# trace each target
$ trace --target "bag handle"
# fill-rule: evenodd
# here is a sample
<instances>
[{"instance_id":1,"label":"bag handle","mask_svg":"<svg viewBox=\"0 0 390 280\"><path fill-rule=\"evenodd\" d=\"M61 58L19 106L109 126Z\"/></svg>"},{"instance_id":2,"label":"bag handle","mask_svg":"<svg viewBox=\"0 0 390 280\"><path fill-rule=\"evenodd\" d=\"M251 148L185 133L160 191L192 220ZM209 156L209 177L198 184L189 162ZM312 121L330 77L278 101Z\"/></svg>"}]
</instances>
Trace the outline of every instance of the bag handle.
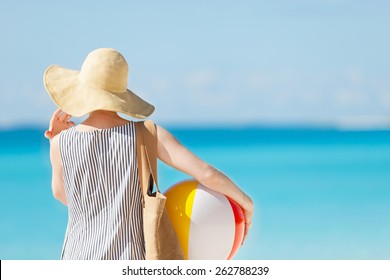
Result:
<instances>
[{"instance_id":1,"label":"bag handle","mask_svg":"<svg viewBox=\"0 0 390 280\"><path fill-rule=\"evenodd\" d=\"M144 127L148 130L143 130L142 136L144 137L145 149L146 157L148 161L148 164L151 175L153 180L156 185L158 192L160 192L158 185L157 163L158 152L157 147L157 132L156 127L152 120L149 120L144 122ZM145 142L145 138L146 136L146 140Z\"/></svg>"},{"instance_id":2,"label":"bag handle","mask_svg":"<svg viewBox=\"0 0 390 280\"><path fill-rule=\"evenodd\" d=\"M155 184L158 192L160 192L158 185L157 168L157 137L155 124L150 120L143 122L136 122L136 150L140 183L143 194L147 194L151 195L153 188L153 181Z\"/></svg>"}]
</instances>

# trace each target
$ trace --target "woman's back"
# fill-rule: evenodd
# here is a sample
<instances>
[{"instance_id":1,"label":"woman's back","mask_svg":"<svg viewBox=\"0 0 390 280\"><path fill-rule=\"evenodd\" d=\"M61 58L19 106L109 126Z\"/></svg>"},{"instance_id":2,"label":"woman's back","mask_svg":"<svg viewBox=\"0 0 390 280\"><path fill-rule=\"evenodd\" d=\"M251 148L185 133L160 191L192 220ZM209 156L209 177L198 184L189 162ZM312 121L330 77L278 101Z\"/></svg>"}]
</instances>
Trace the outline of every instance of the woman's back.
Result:
<instances>
[{"instance_id":1,"label":"woman's back","mask_svg":"<svg viewBox=\"0 0 390 280\"><path fill-rule=\"evenodd\" d=\"M79 131L76 126L64 131L59 135L59 143L60 153L63 169L64 186L68 205L69 220L62 255L62 259L144 259L144 241L142 223L142 213L141 194L138 177L135 144L135 127L133 122L128 122L122 125L110 128L87 131Z\"/></svg>"},{"instance_id":2,"label":"woman's back","mask_svg":"<svg viewBox=\"0 0 390 280\"><path fill-rule=\"evenodd\" d=\"M56 65L49 66L44 73L44 85L50 97L59 108L54 112L45 135L50 141L50 158L52 166L52 188L54 197L69 207L69 221L62 254L62 259L144 259L145 249L142 219L142 207L135 148L135 133L134 124L120 117L118 113L141 119L149 117L154 111L154 107L127 88L128 74L128 65L124 57L115 49L102 48L90 52L79 71ZM161 127L156 126L157 144L157 157L166 164L193 177L202 184L238 202L244 211L246 225L245 236L251 224L253 212L253 204L250 198L231 180L215 168L200 159L177 141L174 136ZM72 115L79 117L90 114L82 124L75 127L71 119Z\"/></svg>"}]
</instances>

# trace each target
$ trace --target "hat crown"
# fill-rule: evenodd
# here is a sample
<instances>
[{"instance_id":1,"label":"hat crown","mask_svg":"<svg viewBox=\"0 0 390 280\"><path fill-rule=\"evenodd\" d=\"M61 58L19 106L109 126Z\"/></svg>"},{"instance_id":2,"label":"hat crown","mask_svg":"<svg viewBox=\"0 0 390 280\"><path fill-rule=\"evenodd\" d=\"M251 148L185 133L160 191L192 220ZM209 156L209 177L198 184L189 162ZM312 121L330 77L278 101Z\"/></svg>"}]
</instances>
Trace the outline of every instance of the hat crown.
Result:
<instances>
[{"instance_id":1,"label":"hat crown","mask_svg":"<svg viewBox=\"0 0 390 280\"><path fill-rule=\"evenodd\" d=\"M89 86L111 92L118 92L118 93L127 91L128 73L128 65L124 57L119 52L114 49L108 48L102 48L93 51L88 55L83 64L79 76L81 81Z\"/></svg>"}]
</instances>

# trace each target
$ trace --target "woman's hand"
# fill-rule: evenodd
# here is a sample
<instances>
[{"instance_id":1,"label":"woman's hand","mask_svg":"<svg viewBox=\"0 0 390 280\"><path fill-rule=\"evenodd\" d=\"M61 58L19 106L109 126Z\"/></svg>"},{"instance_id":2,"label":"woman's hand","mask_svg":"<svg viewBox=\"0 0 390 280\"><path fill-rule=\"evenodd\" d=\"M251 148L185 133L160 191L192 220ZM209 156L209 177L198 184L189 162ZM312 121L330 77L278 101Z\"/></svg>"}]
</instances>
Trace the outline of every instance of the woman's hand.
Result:
<instances>
[{"instance_id":1,"label":"woman's hand","mask_svg":"<svg viewBox=\"0 0 390 280\"><path fill-rule=\"evenodd\" d=\"M53 114L53 115L50 121L49 128L49 129L45 131L45 137L49 139L50 140L55 136L61 132L61 131L69 128L73 126L74 126L74 122L70 121L69 121L72 116L64 112L60 109L57 109Z\"/></svg>"},{"instance_id":2,"label":"woman's hand","mask_svg":"<svg viewBox=\"0 0 390 280\"><path fill-rule=\"evenodd\" d=\"M242 243L243 244L246 238L252 223L252 221L254 210L254 205L250 197L245 194L244 193L244 197L243 202L241 206L243 210L245 219L245 226L244 237Z\"/></svg>"}]
</instances>

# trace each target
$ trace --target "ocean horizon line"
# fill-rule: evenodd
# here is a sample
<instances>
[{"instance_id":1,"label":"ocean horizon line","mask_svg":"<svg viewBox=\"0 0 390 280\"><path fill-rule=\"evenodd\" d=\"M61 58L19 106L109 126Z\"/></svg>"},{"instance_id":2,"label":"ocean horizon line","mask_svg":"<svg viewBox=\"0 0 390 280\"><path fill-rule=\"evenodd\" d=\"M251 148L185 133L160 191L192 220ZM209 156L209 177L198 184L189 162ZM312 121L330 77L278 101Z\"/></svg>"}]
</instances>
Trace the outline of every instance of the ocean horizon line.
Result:
<instances>
[{"instance_id":1,"label":"ocean horizon line","mask_svg":"<svg viewBox=\"0 0 390 280\"><path fill-rule=\"evenodd\" d=\"M247 145L254 146L263 145L267 146L272 145L322 145L347 144L358 145L367 143L384 144L390 143L390 129L362 130L351 130L339 129L334 127L280 126L213 126L203 127L163 126L169 131L183 144L197 147L204 146L216 147L237 146ZM38 147L33 143L41 143L41 147L46 147L48 142L44 135L46 127L40 126L19 126L2 130L0 127L0 141L1 145L0 150L6 151L8 147L19 148L34 146Z\"/></svg>"},{"instance_id":2,"label":"ocean horizon line","mask_svg":"<svg viewBox=\"0 0 390 280\"><path fill-rule=\"evenodd\" d=\"M333 131L390 131L390 125L376 125L372 126L360 125L344 125L321 123L322 124L310 123L254 123L228 123L230 124L222 123L192 123L186 124L182 123L178 123L156 122L160 125L167 129L172 130L242 130L285 130L289 131L296 130L315 130L322 131L326 130ZM39 124L27 124L0 125L0 132L7 132L27 130L31 131L34 130L39 130L44 131L48 128L43 125Z\"/></svg>"}]
</instances>

